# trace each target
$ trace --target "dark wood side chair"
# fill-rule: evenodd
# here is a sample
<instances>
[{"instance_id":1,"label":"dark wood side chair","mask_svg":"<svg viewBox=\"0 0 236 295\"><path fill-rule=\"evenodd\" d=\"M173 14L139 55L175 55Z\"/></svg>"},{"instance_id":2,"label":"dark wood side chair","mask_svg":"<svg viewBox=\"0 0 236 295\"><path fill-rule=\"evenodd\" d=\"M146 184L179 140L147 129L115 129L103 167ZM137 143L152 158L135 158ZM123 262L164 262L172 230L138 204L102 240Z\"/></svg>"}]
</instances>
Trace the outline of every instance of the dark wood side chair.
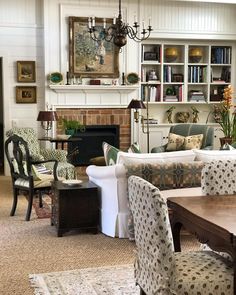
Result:
<instances>
[{"instance_id":1,"label":"dark wood side chair","mask_svg":"<svg viewBox=\"0 0 236 295\"><path fill-rule=\"evenodd\" d=\"M9 163L12 182L13 194L13 203L10 215L14 216L16 209L17 205L18 197L20 191L28 193L28 206L25 220L29 222L32 209L33 199L34 195L38 192L39 198L39 206L43 207L42 206L42 192L50 191L51 187L51 180L58 180L56 171L58 163L58 160L53 160L41 161L33 162L30 156L28 145L26 141L21 137L17 135L13 135L8 138L5 143L5 151L8 162ZM36 168L34 165L46 163L47 162L54 162L53 175L43 174L38 173Z\"/></svg>"}]
</instances>

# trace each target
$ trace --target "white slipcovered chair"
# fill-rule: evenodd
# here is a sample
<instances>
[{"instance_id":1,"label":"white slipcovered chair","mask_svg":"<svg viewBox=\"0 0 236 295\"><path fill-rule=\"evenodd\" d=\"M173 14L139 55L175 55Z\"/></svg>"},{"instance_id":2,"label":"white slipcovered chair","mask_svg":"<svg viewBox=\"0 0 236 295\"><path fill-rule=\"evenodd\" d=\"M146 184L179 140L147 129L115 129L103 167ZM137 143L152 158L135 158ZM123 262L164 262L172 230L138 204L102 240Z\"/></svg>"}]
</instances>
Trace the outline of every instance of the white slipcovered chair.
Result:
<instances>
[{"instance_id":1,"label":"white slipcovered chair","mask_svg":"<svg viewBox=\"0 0 236 295\"><path fill-rule=\"evenodd\" d=\"M174 249L172 236L168 214L168 208L165 200L161 195L159 189L141 178L136 176L130 176L128 182L129 198L131 211L134 219L135 239L137 250L137 255L135 265L135 275L136 283L141 287L141 294L155 295L158 294L165 295L176 294L180 295L191 294L204 294L225 295L233 294L233 269L231 263L219 255L211 251L185 252L187 253L174 253Z\"/></svg>"}]
</instances>

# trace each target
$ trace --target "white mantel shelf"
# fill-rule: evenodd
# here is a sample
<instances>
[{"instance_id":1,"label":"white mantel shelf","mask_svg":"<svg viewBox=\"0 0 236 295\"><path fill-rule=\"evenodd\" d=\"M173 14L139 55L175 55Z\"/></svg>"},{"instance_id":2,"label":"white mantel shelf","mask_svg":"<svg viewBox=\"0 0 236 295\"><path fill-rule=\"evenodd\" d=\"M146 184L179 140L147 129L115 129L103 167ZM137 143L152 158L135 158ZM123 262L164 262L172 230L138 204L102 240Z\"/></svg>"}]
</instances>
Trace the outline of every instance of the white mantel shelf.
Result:
<instances>
[{"instance_id":1,"label":"white mantel shelf","mask_svg":"<svg viewBox=\"0 0 236 295\"><path fill-rule=\"evenodd\" d=\"M57 93L63 93L68 92L66 93L81 92L85 93L94 92L110 92L122 94L123 93L130 93L134 91L139 89L139 85L137 84L135 85L123 85L125 86L117 85L69 85L49 85L49 88L56 92Z\"/></svg>"}]
</instances>

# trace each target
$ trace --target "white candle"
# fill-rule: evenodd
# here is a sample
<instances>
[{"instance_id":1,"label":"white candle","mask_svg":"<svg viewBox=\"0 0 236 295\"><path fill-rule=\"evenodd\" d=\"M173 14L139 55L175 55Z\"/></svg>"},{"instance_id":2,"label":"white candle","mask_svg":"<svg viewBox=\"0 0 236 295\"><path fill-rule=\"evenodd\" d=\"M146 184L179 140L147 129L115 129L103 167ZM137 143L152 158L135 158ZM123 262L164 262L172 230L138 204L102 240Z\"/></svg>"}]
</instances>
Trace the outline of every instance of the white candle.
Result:
<instances>
[{"instance_id":1,"label":"white candle","mask_svg":"<svg viewBox=\"0 0 236 295\"><path fill-rule=\"evenodd\" d=\"M149 16L149 26L151 26L151 16Z\"/></svg>"},{"instance_id":2,"label":"white candle","mask_svg":"<svg viewBox=\"0 0 236 295\"><path fill-rule=\"evenodd\" d=\"M106 18L104 18L103 21L103 27L105 30L106 26Z\"/></svg>"},{"instance_id":3,"label":"white candle","mask_svg":"<svg viewBox=\"0 0 236 295\"><path fill-rule=\"evenodd\" d=\"M145 28L145 23L146 22L142 21L142 25L143 31Z\"/></svg>"},{"instance_id":4,"label":"white candle","mask_svg":"<svg viewBox=\"0 0 236 295\"><path fill-rule=\"evenodd\" d=\"M113 25L117 24L116 23L116 16L114 14L113 21Z\"/></svg>"},{"instance_id":5,"label":"white candle","mask_svg":"<svg viewBox=\"0 0 236 295\"><path fill-rule=\"evenodd\" d=\"M137 21L137 17L135 13L134 15L134 23L138 22Z\"/></svg>"},{"instance_id":6,"label":"white candle","mask_svg":"<svg viewBox=\"0 0 236 295\"><path fill-rule=\"evenodd\" d=\"M95 17L92 17L92 26L95 27Z\"/></svg>"},{"instance_id":7,"label":"white candle","mask_svg":"<svg viewBox=\"0 0 236 295\"><path fill-rule=\"evenodd\" d=\"M69 62L67 61L66 71L69 72Z\"/></svg>"}]
</instances>

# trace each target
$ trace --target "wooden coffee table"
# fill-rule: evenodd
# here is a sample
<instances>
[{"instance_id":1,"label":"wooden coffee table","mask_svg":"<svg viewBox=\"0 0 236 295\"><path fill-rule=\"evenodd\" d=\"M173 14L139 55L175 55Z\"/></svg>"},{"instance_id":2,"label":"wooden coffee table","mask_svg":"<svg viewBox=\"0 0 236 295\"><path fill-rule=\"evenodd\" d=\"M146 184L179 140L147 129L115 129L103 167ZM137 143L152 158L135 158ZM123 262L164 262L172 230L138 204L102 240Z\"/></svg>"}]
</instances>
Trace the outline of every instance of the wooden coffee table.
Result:
<instances>
[{"instance_id":1,"label":"wooden coffee table","mask_svg":"<svg viewBox=\"0 0 236 295\"><path fill-rule=\"evenodd\" d=\"M98 233L99 221L99 203L98 186L93 183L89 181L82 182L81 184L74 186L65 185L60 181L54 181L52 184L52 206L51 225L55 225L57 230L57 236L62 237L63 233L72 230L77 230L90 231L94 233Z\"/></svg>"}]
</instances>

